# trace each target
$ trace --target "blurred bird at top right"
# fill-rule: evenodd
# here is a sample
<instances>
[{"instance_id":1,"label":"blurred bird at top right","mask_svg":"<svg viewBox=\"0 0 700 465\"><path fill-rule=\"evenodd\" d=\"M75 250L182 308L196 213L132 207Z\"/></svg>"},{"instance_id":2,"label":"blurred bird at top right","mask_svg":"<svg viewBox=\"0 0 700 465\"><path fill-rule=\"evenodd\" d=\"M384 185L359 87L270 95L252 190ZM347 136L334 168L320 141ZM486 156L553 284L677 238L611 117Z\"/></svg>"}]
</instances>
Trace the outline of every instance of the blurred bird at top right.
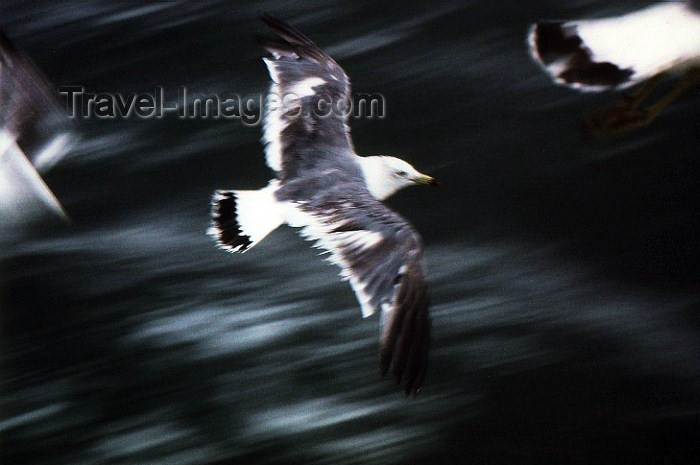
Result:
<instances>
[{"instance_id":1,"label":"blurred bird at top right","mask_svg":"<svg viewBox=\"0 0 700 465\"><path fill-rule=\"evenodd\" d=\"M584 118L587 129L594 138L608 138L645 126L655 119L660 112L689 88L700 83L700 0L682 2L663 2L625 15L600 19L569 21L541 21L531 26L528 39L531 54L556 83L583 91L601 91L611 89L623 89L640 84L634 90L619 101ZM673 88L651 103L645 103L653 89L667 74L681 78Z\"/></svg>"}]
</instances>

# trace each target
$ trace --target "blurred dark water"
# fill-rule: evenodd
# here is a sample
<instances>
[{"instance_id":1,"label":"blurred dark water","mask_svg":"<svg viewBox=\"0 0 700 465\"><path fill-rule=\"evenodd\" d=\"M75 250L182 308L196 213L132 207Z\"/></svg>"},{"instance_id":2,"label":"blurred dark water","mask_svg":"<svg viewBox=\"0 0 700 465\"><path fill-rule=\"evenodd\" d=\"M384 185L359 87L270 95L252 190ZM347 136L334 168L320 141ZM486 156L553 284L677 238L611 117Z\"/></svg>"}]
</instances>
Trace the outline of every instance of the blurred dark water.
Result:
<instances>
[{"instance_id":1,"label":"blurred dark water","mask_svg":"<svg viewBox=\"0 0 700 465\"><path fill-rule=\"evenodd\" d=\"M2 2L0 24L57 85L81 85L91 92L148 92L160 85L173 97L179 85L200 93L260 94L269 82L253 35L264 31L258 17L266 10L289 20L334 55L351 77L356 92L381 92L387 101L387 118L352 122L355 145L360 154L398 154L445 182L442 190L409 189L387 202L414 224L424 237L433 299L434 344L426 387L416 400L406 399L378 373L378 319L362 319L352 292L293 230L281 228L248 254L233 257L216 249L206 235L210 193L217 188L258 188L270 178L259 145L260 129L238 121L161 119L78 120L81 144L45 178L75 220L70 228L48 222L2 232L0 306L0 456L3 464L445 463L538 464L697 464L700 426L699 177L699 89L691 90L648 128L611 142L593 143L579 132L579 117L616 98L615 94L583 95L552 86L528 56L524 43L528 24L542 17L606 16L649 3L622 1L476 1L459 3L352 2L171 3L137 4Z\"/></svg>"}]
</instances>

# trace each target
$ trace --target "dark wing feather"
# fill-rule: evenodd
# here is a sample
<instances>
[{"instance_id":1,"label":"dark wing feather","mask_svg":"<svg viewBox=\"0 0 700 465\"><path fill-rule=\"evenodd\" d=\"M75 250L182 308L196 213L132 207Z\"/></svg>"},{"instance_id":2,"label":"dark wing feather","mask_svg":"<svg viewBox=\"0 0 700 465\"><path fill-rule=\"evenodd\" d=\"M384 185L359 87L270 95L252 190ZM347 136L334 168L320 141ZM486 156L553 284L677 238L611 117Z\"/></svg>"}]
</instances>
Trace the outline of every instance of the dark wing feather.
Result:
<instances>
[{"instance_id":1,"label":"dark wing feather","mask_svg":"<svg viewBox=\"0 0 700 465\"><path fill-rule=\"evenodd\" d=\"M405 220L364 191L343 185L316 198L313 202L298 204L297 208L302 215L299 225L305 225L301 235L316 241L316 246L331 252L330 261L342 267L341 275L348 279L361 305L364 317L380 309L382 314L381 355L382 373L392 371L397 383L403 383L406 394L417 394L425 376L430 333L429 300L422 264L422 248L419 236Z\"/></svg>"},{"instance_id":2,"label":"dark wing feather","mask_svg":"<svg viewBox=\"0 0 700 465\"><path fill-rule=\"evenodd\" d=\"M267 102L264 123L264 140L266 144L266 160L268 165L277 172L282 180L295 177L307 167L328 161L337 161L337 157L353 153L347 122L350 88L349 80L343 70L334 60L303 34L279 19L266 15L262 19L278 37L271 39L260 39L261 45L273 55L265 60L273 82Z\"/></svg>"},{"instance_id":3,"label":"dark wing feather","mask_svg":"<svg viewBox=\"0 0 700 465\"><path fill-rule=\"evenodd\" d=\"M385 315L382 331L381 365L383 375L391 368L394 376L398 382L405 379L405 391L407 395L411 393L417 394L423 382L427 365L427 358L430 341L430 334L429 299L426 285L422 270L413 262L408 264L404 273L399 276L398 288L389 312Z\"/></svg>"}]
</instances>

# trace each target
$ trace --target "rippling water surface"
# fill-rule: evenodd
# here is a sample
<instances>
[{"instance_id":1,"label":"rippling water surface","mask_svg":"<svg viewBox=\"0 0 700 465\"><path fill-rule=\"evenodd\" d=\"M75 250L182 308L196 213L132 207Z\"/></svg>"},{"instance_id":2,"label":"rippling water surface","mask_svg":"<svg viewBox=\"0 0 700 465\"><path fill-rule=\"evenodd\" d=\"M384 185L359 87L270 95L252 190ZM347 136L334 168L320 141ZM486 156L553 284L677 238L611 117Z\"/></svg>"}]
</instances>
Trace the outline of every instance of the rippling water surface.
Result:
<instances>
[{"instance_id":1,"label":"rippling water surface","mask_svg":"<svg viewBox=\"0 0 700 465\"><path fill-rule=\"evenodd\" d=\"M258 188L269 179L259 142L260 128L226 120L128 119L78 121L81 143L45 177L75 221L70 227L45 223L3 230L0 245L0 455L6 464L220 464L589 463L697 463L700 426L699 179L699 89L690 91L650 127L614 141L592 143L579 132L579 117L614 99L615 95L583 95L552 86L525 52L527 24L542 17L603 16L646 4L622 1L475 1L459 3L348 2L178 3L148 4L2 2L0 25L57 85L81 85L94 92L148 92L161 85L172 100L181 85L195 92L252 95L266 91L268 79L254 35L265 31L258 18L266 10L289 20L334 55L351 77L356 92L380 92L386 97L386 119L353 121L353 138L360 154L398 154L445 182L442 190L409 189L387 202L415 225L424 237L433 303L433 345L426 385L418 399L406 399L378 373L378 318L362 319L352 292L292 229L279 229L251 252L237 257L217 250L206 235L210 196L215 188Z\"/></svg>"}]
</instances>

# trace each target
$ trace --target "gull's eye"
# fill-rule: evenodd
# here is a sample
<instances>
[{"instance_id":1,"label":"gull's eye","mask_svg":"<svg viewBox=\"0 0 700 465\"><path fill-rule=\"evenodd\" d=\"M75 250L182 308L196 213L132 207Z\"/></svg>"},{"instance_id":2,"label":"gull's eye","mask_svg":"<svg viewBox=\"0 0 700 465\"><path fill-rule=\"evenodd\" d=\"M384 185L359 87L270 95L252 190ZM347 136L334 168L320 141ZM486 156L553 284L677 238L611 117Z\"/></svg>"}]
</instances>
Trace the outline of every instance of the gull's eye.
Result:
<instances>
[{"instance_id":1,"label":"gull's eye","mask_svg":"<svg viewBox=\"0 0 700 465\"><path fill-rule=\"evenodd\" d=\"M397 171L396 174L397 176L402 177L406 177L408 173L404 171Z\"/></svg>"}]
</instances>

